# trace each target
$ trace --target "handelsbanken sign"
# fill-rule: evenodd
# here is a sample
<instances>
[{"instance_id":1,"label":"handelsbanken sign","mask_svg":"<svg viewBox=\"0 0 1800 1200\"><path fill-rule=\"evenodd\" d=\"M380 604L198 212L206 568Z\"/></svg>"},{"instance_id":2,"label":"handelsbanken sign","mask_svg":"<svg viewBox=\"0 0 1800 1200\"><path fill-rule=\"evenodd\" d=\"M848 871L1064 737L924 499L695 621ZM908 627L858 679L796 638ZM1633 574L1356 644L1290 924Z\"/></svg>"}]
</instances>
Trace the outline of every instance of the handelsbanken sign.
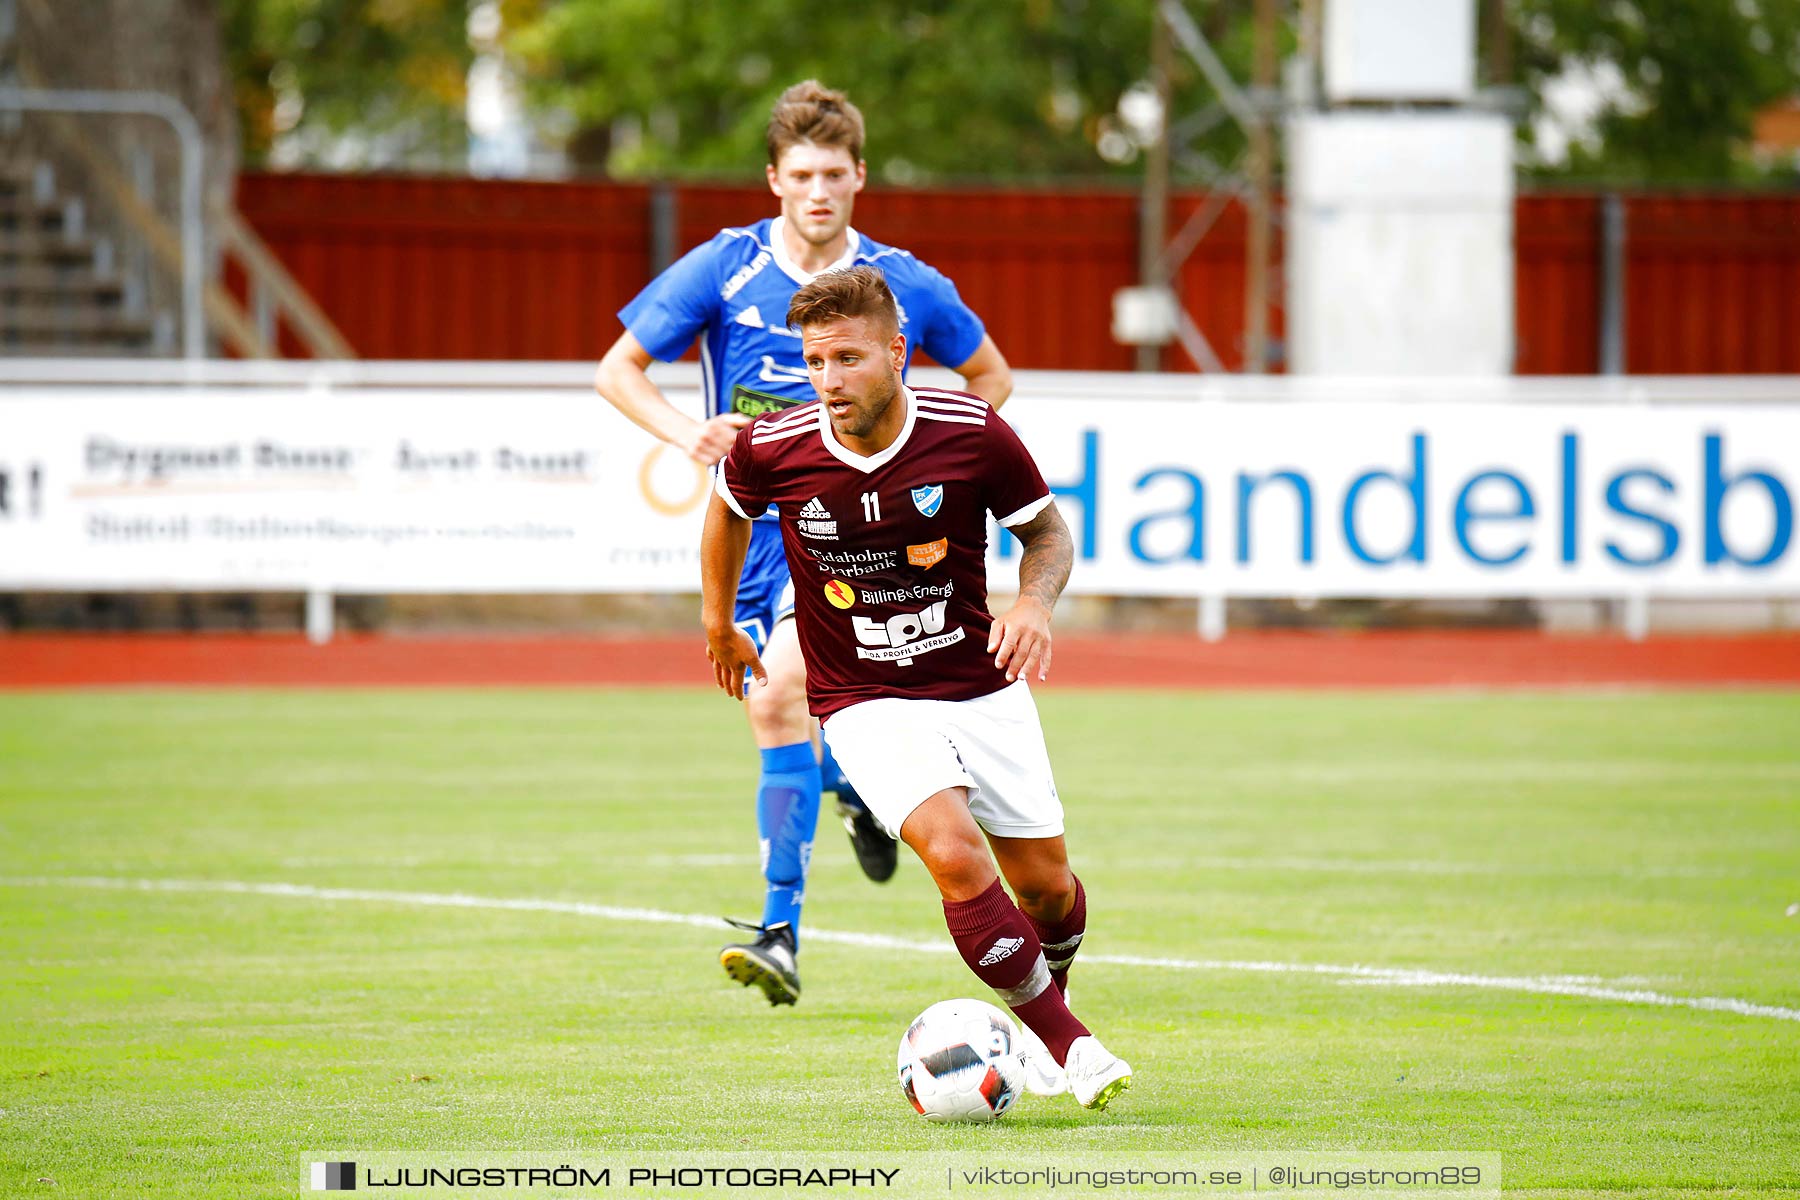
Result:
<instances>
[{"instance_id":1,"label":"handelsbanken sign","mask_svg":"<svg viewBox=\"0 0 1800 1200\"><path fill-rule=\"evenodd\" d=\"M1795 538L1795 506L1800 497L1800 405L1666 408L1532 404L1342 403L1028 403L1007 407L1054 489L1079 551L1074 583L1087 592L1186 594L1211 590L1236 595L1590 595L1637 591L1697 595L1800 593L1800 551ZM1016 563L1017 544L1005 538L996 555Z\"/></svg>"}]
</instances>

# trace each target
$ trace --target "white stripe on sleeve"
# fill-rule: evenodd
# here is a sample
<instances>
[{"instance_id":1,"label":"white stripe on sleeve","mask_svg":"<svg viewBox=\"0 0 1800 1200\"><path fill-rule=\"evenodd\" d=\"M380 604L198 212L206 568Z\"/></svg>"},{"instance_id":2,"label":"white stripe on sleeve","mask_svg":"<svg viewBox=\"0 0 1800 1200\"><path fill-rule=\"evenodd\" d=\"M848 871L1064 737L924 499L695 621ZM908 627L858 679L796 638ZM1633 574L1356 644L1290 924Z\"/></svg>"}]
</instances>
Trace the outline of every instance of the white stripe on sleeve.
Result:
<instances>
[{"instance_id":1,"label":"white stripe on sleeve","mask_svg":"<svg viewBox=\"0 0 1800 1200\"><path fill-rule=\"evenodd\" d=\"M746 512L729 488L722 468L716 472L714 489L719 496L736 515L747 520L756 519Z\"/></svg>"},{"instance_id":2,"label":"white stripe on sleeve","mask_svg":"<svg viewBox=\"0 0 1800 1200\"><path fill-rule=\"evenodd\" d=\"M1010 528L1027 523L1037 516L1053 502L1053 494L1047 494L1041 498L1030 503L1010 515L997 518L998 524L1003 527Z\"/></svg>"}]
</instances>

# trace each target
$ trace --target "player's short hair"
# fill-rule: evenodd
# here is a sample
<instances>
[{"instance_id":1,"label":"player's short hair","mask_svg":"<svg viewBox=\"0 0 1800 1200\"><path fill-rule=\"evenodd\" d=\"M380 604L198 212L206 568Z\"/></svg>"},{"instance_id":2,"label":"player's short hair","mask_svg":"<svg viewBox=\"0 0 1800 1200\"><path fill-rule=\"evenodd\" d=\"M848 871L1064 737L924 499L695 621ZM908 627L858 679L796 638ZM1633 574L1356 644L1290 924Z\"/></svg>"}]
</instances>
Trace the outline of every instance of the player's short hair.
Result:
<instances>
[{"instance_id":1,"label":"player's short hair","mask_svg":"<svg viewBox=\"0 0 1800 1200\"><path fill-rule=\"evenodd\" d=\"M899 331L898 306L883 273L878 268L861 265L822 273L798 290L791 301L787 316L789 327L798 329L839 319L873 318L891 334Z\"/></svg>"},{"instance_id":2,"label":"player's short hair","mask_svg":"<svg viewBox=\"0 0 1800 1200\"><path fill-rule=\"evenodd\" d=\"M816 80L808 79L789 87L778 99L771 113L766 136L770 165L778 165L781 154L790 147L803 142L846 149L854 162L861 162L865 131L862 114L847 98L843 92L827 88Z\"/></svg>"}]
</instances>

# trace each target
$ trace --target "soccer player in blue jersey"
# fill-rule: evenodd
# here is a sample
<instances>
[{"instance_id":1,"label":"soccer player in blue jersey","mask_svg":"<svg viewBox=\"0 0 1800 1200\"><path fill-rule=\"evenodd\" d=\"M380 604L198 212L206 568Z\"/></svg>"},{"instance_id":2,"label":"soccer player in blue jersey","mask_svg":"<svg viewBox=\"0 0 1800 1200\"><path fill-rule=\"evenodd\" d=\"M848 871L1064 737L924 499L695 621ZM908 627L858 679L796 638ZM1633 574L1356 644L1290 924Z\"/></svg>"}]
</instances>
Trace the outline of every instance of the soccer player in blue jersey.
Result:
<instances>
[{"instance_id":1,"label":"soccer player in blue jersey","mask_svg":"<svg viewBox=\"0 0 1800 1200\"><path fill-rule=\"evenodd\" d=\"M780 216L720 232L667 269L619 313L625 330L599 363L595 389L632 421L702 464L713 465L730 449L738 430L758 415L814 400L798 332L785 324L793 294L821 273L865 263L881 268L897 300L908 354L917 346L964 377L965 388L998 409L1012 391L1012 375L1003 355L947 277L903 250L877 243L850 227L854 199L866 182L863 117L844 95L809 79L786 90L773 109L767 131L769 187L780 202ZM793 587L773 511L755 523L737 595L735 622L752 638L767 672L767 683L747 690L745 705L762 764L757 796L757 817L766 890L762 920L752 942L724 946L720 962L736 981L759 987L775 1005L796 1003L800 989L796 960L801 904L822 791L833 791L863 871L879 883L894 874L898 849L842 775L827 749L821 764L806 699L806 670L793 622ZM697 421L671 405L646 374L652 360L675 360L699 338L708 417ZM850 557L831 565L837 577L854 578L859 567Z\"/></svg>"}]
</instances>

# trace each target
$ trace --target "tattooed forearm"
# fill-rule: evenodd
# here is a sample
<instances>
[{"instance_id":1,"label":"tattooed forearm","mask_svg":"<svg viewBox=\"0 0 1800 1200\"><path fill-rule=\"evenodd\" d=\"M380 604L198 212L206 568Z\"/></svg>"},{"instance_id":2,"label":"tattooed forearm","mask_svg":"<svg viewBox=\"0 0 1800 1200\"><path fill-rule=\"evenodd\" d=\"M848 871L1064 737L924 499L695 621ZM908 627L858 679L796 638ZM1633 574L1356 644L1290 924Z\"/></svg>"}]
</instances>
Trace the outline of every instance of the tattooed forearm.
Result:
<instances>
[{"instance_id":1,"label":"tattooed forearm","mask_svg":"<svg viewBox=\"0 0 1800 1200\"><path fill-rule=\"evenodd\" d=\"M1030 522L1012 530L1025 546L1020 565L1020 598L1036 599L1047 609L1052 609L1069 579L1073 560L1073 538L1053 503Z\"/></svg>"}]
</instances>

